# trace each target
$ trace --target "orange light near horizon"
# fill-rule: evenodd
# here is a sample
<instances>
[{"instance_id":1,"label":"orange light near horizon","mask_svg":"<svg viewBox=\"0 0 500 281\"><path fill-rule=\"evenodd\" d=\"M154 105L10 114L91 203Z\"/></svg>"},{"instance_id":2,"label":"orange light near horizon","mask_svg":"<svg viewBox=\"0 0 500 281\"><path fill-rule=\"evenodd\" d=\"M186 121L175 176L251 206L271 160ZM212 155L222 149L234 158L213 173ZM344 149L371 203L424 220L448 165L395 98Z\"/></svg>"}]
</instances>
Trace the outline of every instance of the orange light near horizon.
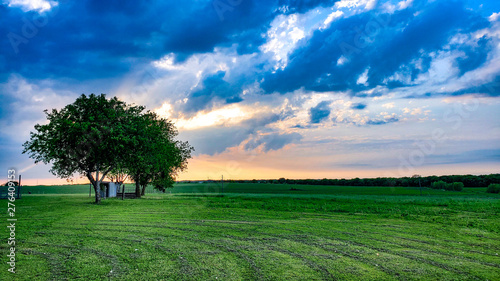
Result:
<instances>
[{"instance_id":1,"label":"orange light near horizon","mask_svg":"<svg viewBox=\"0 0 500 281\"><path fill-rule=\"evenodd\" d=\"M215 126L226 124L236 124L242 121L249 119L257 113L252 111L250 107L243 107L239 105L230 105L210 111L200 111L194 116L187 119L183 117L179 118L170 118L172 114L172 105L165 103L160 107L154 111L164 118L169 118L172 120L178 129L192 130L206 127Z\"/></svg>"}]
</instances>

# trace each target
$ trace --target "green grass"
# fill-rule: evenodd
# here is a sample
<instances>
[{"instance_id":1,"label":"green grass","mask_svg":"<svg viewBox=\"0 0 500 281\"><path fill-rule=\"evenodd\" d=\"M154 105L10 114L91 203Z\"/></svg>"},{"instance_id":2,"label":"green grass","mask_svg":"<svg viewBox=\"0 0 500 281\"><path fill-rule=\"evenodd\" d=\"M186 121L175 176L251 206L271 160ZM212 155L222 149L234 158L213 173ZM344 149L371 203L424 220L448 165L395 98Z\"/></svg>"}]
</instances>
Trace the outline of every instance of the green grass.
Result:
<instances>
[{"instance_id":1,"label":"green grass","mask_svg":"<svg viewBox=\"0 0 500 281\"><path fill-rule=\"evenodd\" d=\"M485 194L485 188L466 189L462 192L426 190L421 197L417 189L382 187L351 187L293 186L296 190L290 190L291 186L258 184L225 184L222 196L216 184L179 184L166 194L152 193L142 199L132 200L107 199L100 205L94 205L88 195L88 186L31 187L32 194L16 201L17 274L13 275L7 272L6 257L8 250L6 242L0 244L2 260L0 280L263 280L498 280L500 273L500 196L496 194ZM2 241L6 241L7 232L3 226ZM5 211L0 218L7 225ZM7 200L0 202L6 210ZM80 194L68 194L69 189ZM42 189L45 194L36 194Z\"/></svg>"}]
</instances>

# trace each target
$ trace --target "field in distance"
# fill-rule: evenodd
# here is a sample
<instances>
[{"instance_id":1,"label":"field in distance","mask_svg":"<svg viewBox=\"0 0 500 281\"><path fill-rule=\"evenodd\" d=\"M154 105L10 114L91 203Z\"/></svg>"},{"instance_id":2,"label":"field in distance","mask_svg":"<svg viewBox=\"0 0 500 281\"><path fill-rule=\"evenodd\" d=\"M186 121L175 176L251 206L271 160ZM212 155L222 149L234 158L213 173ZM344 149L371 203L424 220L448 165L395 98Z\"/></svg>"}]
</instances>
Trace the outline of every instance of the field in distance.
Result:
<instances>
[{"instance_id":1,"label":"field in distance","mask_svg":"<svg viewBox=\"0 0 500 281\"><path fill-rule=\"evenodd\" d=\"M414 195L420 195L420 188L412 187L382 187L344 186L310 185L279 184L261 183L230 183L226 182L222 185L219 181L209 183L176 183L173 188L167 189L166 193L170 194L189 193L241 193L267 194L308 195L405 195L409 196ZM22 189L23 194L30 192L33 194L88 194L94 195L93 188L88 185L32 186L23 186ZM465 188L460 192L454 192L430 189L424 187L422 193L424 195L469 196L475 195L483 197L488 196L496 197L497 196L485 193L487 187L481 188ZM148 186L146 194L154 194L161 193ZM126 184L127 192L131 192L135 189L135 184Z\"/></svg>"},{"instance_id":2,"label":"field in distance","mask_svg":"<svg viewBox=\"0 0 500 281\"><path fill-rule=\"evenodd\" d=\"M9 273L5 262L0 273L0 280L101 280L105 279L116 280L497 280L500 275L500 195L485 193L485 188L465 188L463 192L442 191L425 189L421 197L417 188L313 186L258 184L224 184L224 195L219 182L203 184L178 184L165 194L151 192L141 199L106 199L98 207L88 195L89 185L69 186L23 187L23 198L16 201L16 241L16 275ZM8 252L7 242L0 244L0 253L4 260ZM5 223L6 215L2 212L1 218Z\"/></svg>"}]
</instances>

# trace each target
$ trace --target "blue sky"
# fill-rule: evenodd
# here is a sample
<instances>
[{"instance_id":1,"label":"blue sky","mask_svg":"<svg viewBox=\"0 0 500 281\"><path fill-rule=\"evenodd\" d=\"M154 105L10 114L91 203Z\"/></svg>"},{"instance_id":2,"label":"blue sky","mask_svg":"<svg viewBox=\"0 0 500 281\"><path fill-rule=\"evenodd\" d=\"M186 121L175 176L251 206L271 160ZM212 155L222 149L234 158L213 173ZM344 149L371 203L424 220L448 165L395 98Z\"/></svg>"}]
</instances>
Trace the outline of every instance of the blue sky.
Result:
<instances>
[{"instance_id":1,"label":"blue sky","mask_svg":"<svg viewBox=\"0 0 500 281\"><path fill-rule=\"evenodd\" d=\"M197 149L181 179L234 178L338 178L472 173L478 174L499 172L500 162L500 3L496 1L411 1L342 0L338 1L277 0L143 1L74 1L13 0L0 2L0 78L1 170L16 167L28 182L57 182L44 165L33 165L33 161L21 153L23 144L36 123L45 123L43 109L60 108L74 101L80 94L105 93L131 103L144 105L175 122L180 132L179 138L188 141Z\"/></svg>"}]
</instances>

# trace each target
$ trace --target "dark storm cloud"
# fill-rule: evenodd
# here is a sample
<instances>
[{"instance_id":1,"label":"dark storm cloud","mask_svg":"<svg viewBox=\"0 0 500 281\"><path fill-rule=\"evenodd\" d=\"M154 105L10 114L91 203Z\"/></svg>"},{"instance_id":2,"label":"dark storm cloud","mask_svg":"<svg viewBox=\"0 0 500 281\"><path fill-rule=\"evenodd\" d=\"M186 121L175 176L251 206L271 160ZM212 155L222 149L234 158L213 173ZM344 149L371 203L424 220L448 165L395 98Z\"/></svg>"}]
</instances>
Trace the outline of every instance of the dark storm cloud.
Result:
<instances>
[{"instance_id":1,"label":"dark storm cloud","mask_svg":"<svg viewBox=\"0 0 500 281\"><path fill-rule=\"evenodd\" d=\"M49 78L68 77L80 80L118 76L139 65L146 64L172 52L176 53L176 60L183 60L195 53L213 52L214 47L223 47L237 44L237 50L241 53L255 52L264 41L263 36L274 18L279 12L279 7L285 5L301 11L320 5L320 1L270 1L263 0L249 1L208 0L192 2L188 1L60 1L58 6L47 12L39 14L35 11L24 12L19 8L9 7L5 4L0 5L0 34L8 35L8 40L0 40L0 70L3 75L0 79L5 80L5 73L16 72L27 78Z\"/></svg>"},{"instance_id":2,"label":"dark storm cloud","mask_svg":"<svg viewBox=\"0 0 500 281\"><path fill-rule=\"evenodd\" d=\"M425 7L419 2L410 8L390 14L381 14L374 10L334 21L328 29L315 31L313 35L306 44L294 51L290 56L289 63L285 69L270 73L262 84L262 88L268 92L275 92L286 93L303 87L307 90L320 91L334 91L347 90L358 91L372 88L379 85L390 87L406 85L399 81L391 83L385 80L404 66L410 67L413 79L421 72L427 72L431 60L425 58L428 53L443 50L451 37L459 32L468 33L489 26L489 22L484 18L465 8L462 2L454 1L438 1ZM471 58L461 64L464 71L478 66L484 61L483 56ZM421 70L409 65L411 61L424 57ZM366 83L358 83L358 77L368 69ZM348 60L343 64L336 64L342 56Z\"/></svg>"},{"instance_id":3,"label":"dark storm cloud","mask_svg":"<svg viewBox=\"0 0 500 281\"><path fill-rule=\"evenodd\" d=\"M333 5L335 1L303 0L247 1L209 0L193 2L181 1L61 1L57 7L46 13L24 12L20 9L0 5L0 34L6 34L5 40L0 40L0 81L6 81L12 72L28 79L46 79L78 81L108 78L118 78L134 69L143 69L166 54L174 53L177 62L184 61L193 54L213 52L214 48L236 46L238 54L261 52L259 48L266 41L265 34L278 14L304 13L316 7ZM332 22L329 28L316 30L311 37L301 41L290 56L286 68L271 72L264 70L271 67L237 65L231 80L221 73L204 77L199 87L188 93L189 100L183 109L188 114L211 107L216 103L233 103L242 101L240 95L242 88L258 81L265 93L277 92L284 93L303 88L314 91L350 91L353 95L366 96L362 91L376 87L389 88L408 86L405 82L385 79L403 67L411 73L410 84L422 73L429 69L432 59L429 53L444 49L450 38L460 32L465 34L491 25L488 21L459 1L438 1L428 4L423 1L414 1L412 7L386 15L378 9L340 18ZM457 43L450 47L465 54L456 61L461 75L484 65L494 43L485 35L472 46ZM368 69L366 83L358 83L358 78ZM410 62L417 58L421 60L421 67L414 67ZM374 90L369 96L384 95L383 91ZM340 57L345 57L347 62L336 64Z\"/></svg>"},{"instance_id":4,"label":"dark storm cloud","mask_svg":"<svg viewBox=\"0 0 500 281\"><path fill-rule=\"evenodd\" d=\"M317 106L310 108L310 123L316 124L327 118L330 114L331 110L329 106L331 102L332 101L321 101Z\"/></svg>"},{"instance_id":5,"label":"dark storm cloud","mask_svg":"<svg viewBox=\"0 0 500 281\"><path fill-rule=\"evenodd\" d=\"M152 40L152 31L156 29L159 23L155 18L149 19L147 15L153 8L145 2L141 4L129 4L122 2L117 6L107 2L101 6L92 1L68 2L60 3L58 7L41 15L33 11L24 13L19 9L2 7L0 30L2 34L8 34L8 40L2 40L0 44L2 58L5 62L5 68L29 78L53 78L68 77L80 79L111 77L124 73L134 64L139 63L142 59L155 58L159 57L162 53L161 49L154 46L148 46L148 41Z\"/></svg>"}]
</instances>

